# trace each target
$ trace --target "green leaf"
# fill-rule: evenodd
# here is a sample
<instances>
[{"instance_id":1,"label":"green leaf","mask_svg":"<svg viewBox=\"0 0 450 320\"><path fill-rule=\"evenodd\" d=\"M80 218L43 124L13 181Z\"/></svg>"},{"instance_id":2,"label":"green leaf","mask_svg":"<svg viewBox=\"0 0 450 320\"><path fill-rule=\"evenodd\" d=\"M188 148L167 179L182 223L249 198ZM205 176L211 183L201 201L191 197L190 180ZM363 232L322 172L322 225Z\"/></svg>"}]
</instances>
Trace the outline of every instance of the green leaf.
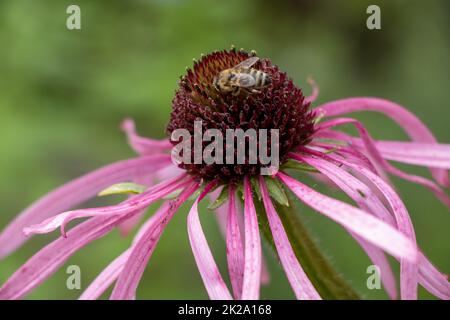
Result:
<instances>
[{"instance_id":1,"label":"green leaf","mask_svg":"<svg viewBox=\"0 0 450 320\"><path fill-rule=\"evenodd\" d=\"M217 209L218 208L224 204L228 198L228 185L224 186L221 192L215 201L211 202L208 206L207 208L211 210Z\"/></svg>"},{"instance_id":2,"label":"green leaf","mask_svg":"<svg viewBox=\"0 0 450 320\"><path fill-rule=\"evenodd\" d=\"M129 182L123 182L125 183L120 183L114 184L98 193L98 196L103 196L121 194L139 194L143 192L147 189L147 186Z\"/></svg>"},{"instance_id":3,"label":"green leaf","mask_svg":"<svg viewBox=\"0 0 450 320\"><path fill-rule=\"evenodd\" d=\"M280 204L285 206L289 206L289 201L283 187L279 181L269 177L266 177L265 180L269 194L274 200Z\"/></svg>"},{"instance_id":4,"label":"green leaf","mask_svg":"<svg viewBox=\"0 0 450 320\"><path fill-rule=\"evenodd\" d=\"M319 173L320 171L313 167L305 163L302 163L298 161L291 159L290 159L284 163L281 167L281 169L292 169L302 171Z\"/></svg>"}]
</instances>

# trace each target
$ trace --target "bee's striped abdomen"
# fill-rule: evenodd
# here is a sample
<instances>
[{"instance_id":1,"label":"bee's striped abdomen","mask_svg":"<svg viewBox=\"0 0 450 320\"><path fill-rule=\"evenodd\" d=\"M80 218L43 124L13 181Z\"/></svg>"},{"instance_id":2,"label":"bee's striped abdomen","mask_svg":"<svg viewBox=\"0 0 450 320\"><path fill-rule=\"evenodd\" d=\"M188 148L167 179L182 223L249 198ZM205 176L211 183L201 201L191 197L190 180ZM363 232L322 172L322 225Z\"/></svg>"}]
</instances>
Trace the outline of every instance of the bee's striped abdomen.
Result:
<instances>
[{"instance_id":1,"label":"bee's striped abdomen","mask_svg":"<svg viewBox=\"0 0 450 320\"><path fill-rule=\"evenodd\" d=\"M254 87L257 88L261 88L266 86L270 84L271 82L271 80L269 76L265 73L256 69L251 69L250 68L249 73L255 80L255 84Z\"/></svg>"}]
</instances>

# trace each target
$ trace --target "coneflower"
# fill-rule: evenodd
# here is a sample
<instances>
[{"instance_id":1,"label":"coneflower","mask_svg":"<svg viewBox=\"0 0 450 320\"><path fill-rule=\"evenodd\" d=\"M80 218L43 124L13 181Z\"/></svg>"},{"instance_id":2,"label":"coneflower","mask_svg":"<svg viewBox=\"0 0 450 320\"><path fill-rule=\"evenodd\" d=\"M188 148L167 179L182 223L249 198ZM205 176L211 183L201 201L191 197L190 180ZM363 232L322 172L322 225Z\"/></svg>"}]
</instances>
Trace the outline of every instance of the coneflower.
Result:
<instances>
[{"instance_id":1,"label":"coneflower","mask_svg":"<svg viewBox=\"0 0 450 320\"><path fill-rule=\"evenodd\" d=\"M221 92L213 84L214 79L221 71L233 67L254 54L232 49L212 53L202 57L181 79L173 103L173 108L167 130L172 137L177 130L184 130L195 137L195 122L201 123L201 130L216 129L224 136L227 130L277 130L279 170L274 170L272 175L261 175L266 163L247 161L251 151L245 150L246 160L242 163L193 161L173 163L172 158L180 139L154 140L138 136L130 119L122 124L132 147L140 155L136 158L117 162L81 177L53 191L22 212L0 235L0 256L4 257L20 246L30 234L47 233L60 228L63 235L40 250L12 275L0 289L0 299L20 299L35 288L66 262L70 256L85 245L118 227L126 234L138 222L149 204L162 200L162 205L141 227L130 247L113 261L82 294L81 299L96 299L113 284L111 299L134 299L140 279L158 241L177 209L184 203L193 199L193 205L187 217L187 228L194 257L210 299L259 299L261 283L266 277L261 247L261 234L268 238L276 252L294 293L298 299L319 299L340 296L328 292L327 284L314 274L314 264L305 265L297 240L292 235L298 225L287 222L295 219L287 208L292 206L285 192L289 190L302 202L344 227L361 246L375 265L381 269L381 279L388 294L393 299L397 297L396 280L384 252L388 253L400 261L400 298L416 300L418 283L440 299L450 299L450 286L446 277L432 265L417 246L413 226L406 207L388 180L388 173L430 189L449 208L450 200L441 187L448 187L447 170L450 166L450 145L438 144L432 134L420 120L400 105L378 98L349 98L327 103L312 109L311 105L318 93L316 86L311 97L305 97L288 76L267 59L261 59L252 67L269 75L272 83L258 92L236 95ZM223 280L203 232L199 217L198 204L207 196L213 199L210 208L216 209L226 238L228 268L231 288ZM358 120L340 116L357 111L378 111L394 120L410 137L411 141L375 141ZM354 205L326 196L287 173L291 170L312 171L332 182L354 201ZM116 205L67 211L102 191L106 194L126 192L133 193L128 199ZM435 181L406 173L391 165L388 160L428 167ZM360 134L357 138L338 130L345 124L354 125ZM65 227L71 221L80 218L88 219L66 232ZM184 156L196 157L193 147L182 150ZM306 252L313 244L300 242ZM208 142L202 141L199 146L204 147ZM193 137L188 143L196 144Z\"/></svg>"}]
</instances>

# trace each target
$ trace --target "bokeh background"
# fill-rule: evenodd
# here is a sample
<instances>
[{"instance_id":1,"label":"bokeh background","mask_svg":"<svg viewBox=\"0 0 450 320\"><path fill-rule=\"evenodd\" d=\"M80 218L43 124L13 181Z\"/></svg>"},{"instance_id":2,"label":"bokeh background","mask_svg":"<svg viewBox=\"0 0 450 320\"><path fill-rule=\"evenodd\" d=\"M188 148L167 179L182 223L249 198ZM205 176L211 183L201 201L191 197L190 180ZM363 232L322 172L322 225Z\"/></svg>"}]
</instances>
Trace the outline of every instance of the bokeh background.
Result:
<instances>
[{"instance_id":1,"label":"bokeh background","mask_svg":"<svg viewBox=\"0 0 450 320\"><path fill-rule=\"evenodd\" d=\"M133 117L143 135L162 138L179 76L201 54L235 45L249 50L255 48L260 56L270 58L291 76L309 94L306 78L313 75L322 90L316 104L349 96L380 96L407 106L429 126L440 141L449 143L450 95L448 89L450 77L450 1L315 1L311 0L247 1L170 0L110 1L1 0L0 5L0 229L21 210L40 196L67 181L108 163L134 156L119 128L122 118ZM198 299L207 298L188 243L186 224L187 207L184 207L169 225L152 258L138 290L138 297L144 299ZM412 217L420 246L442 271L450 273L449 212L423 188L394 179ZM368 290L366 286L368 259L348 235L338 226L299 204L299 213L331 261L365 299L387 298L382 290ZM130 244L131 237L123 238L116 231L89 245L71 258L64 267L28 297L34 299L75 299L81 291L66 289L66 267L73 264L81 266L83 288L115 257ZM54 234L35 237L19 250L0 262L0 283L4 281L37 250L58 235ZM271 284L263 288L261 297L271 299L293 298L290 288L273 254L265 247L272 279ZM386 118L377 114L355 115L363 121L376 138L407 139L402 131ZM211 245L225 277L225 245L211 212L203 210L202 221ZM74 3L81 7L82 30L68 31L65 26L67 6ZM366 28L366 8L370 3L381 6L382 30L371 31ZM102 200L94 199L87 205L98 205L121 200L111 198ZM399 166L412 172L428 175L428 171L413 167ZM315 186L331 195L344 199L340 193ZM432 298L422 288L419 297Z\"/></svg>"}]
</instances>

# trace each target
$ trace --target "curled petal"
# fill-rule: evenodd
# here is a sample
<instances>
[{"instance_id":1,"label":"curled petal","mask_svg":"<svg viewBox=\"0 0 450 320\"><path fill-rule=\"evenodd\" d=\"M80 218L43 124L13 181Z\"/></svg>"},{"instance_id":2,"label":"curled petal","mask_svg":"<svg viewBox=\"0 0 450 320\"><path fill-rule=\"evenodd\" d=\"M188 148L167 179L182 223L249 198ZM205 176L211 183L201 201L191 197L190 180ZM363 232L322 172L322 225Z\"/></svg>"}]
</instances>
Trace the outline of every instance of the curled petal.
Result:
<instances>
[{"instance_id":1,"label":"curled petal","mask_svg":"<svg viewBox=\"0 0 450 320\"><path fill-rule=\"evenodd\" d=\"M129 257L133 247L150 227L160 222L163 215L165 214L169 207L169 203L166 202L142 225L133 240L133 245L107 266L88 287L79 298L81 300L92 300L96 299L108 289L110 285L116 281L123 269Z\"/></svg>"},{"instance_id":2,"label":"curled petal","mask_svg":"<svg viewBox=\"0 0 450 320\"><path fill-rule=\"evenodd\" d=\"M230 277L235 299L239 299L241 298L244 267L244 254L243 243L236 211L235 188L231 184L229 189L228 212L227 219L226 238L227 258Z\"/></svg>"},{"instance_id":3,"label":"curled petal","mask_svg":"<svg viewBox=\"0 0 450 320\"><path fill-rule=\"evenodd\" d=\"M440 298L446 300L450 299L450 284L447 279L447 277L437 270L427 258L420 252L419 259L419 281L421 285L431 293ZM364 167L364 162L352 161L345 159L345 162L349 168L350 167L355 166ZM331 162L335 160L339 163L339 161L344 159L337 157L337 154L326 155L314 153L317 155L327 158L331 158ZM391 219L387 219L389 220L384 220L393 226L397 227L397 221ZM373 211L378 217L383 219L387 216L383 215L380 215L380 211ZM392 190L386 189L382 184L378 186L385 192L393 192ZM366 175L371 175L367 172L368 168L365 168L365 172L359 174ZM339 152L343 151L340 148Z\"/></svg>"},{"instance_id":4,"label":"curled petal","mask_svg":"<svg viewBox=\"0 0 450 320\"><path fill-rule=\"evenodd\" d=\"M190 180L186 180L186 175L184 174L171 180L161 183L150 188L146 191L140 194L128 199L117 205L95 208L83 209L65 212L50 218L41 223L24 229L24 234L39 233L47 233L52 231L59 227L61 228L61 232L65 237L65 225L74 219L84 217L120 215L141 210L156 201L178 189L184 187L190 183Z\"/></svg>"},{"instance_id":5,"label":"curled petal","mask_svg":"<svg viewBox=\"0 0 450 320\"><path fill-rule=\"evenodd\" d=\"M133 119L125 119L121 126L122 130L126 133L129 143L134 150L139 154L144 155L149 155L157 153L162 153L171 149L172 145L168 139L158 140L151 139L139 136L135 130L135 125Z\"/></svg>"},{"instance_id":6,"label":"curled petal","mask_svg":"<svg viewBox=\"0 0 450 320\"><path fill-rule=\"evenodd\" d=\"M357 97L353 98L343 99L327 103L320 106L315 109L324 114L328 117L337 116L348 113L359 111L373 111L380 112L394 120L410 136L413 141L428 143L437 143L436 139L431 132L414 114L397 104L383 99L367 97ZM449 182L447 172L441 169L431 168L430 170L433 176L441 185L448 186Z\"/></svg>"},{"instance_id":7,"label":"curled petal","mask_svg":"<svg viewBox=\"0 0 450 320\"><path fill-rule=\"evenodd\" d=\"M282 265L288 279L297 298L303 300L321 300L320 296L306 275L296 257L281 221L276 212L269 195L266 185L262 176L259 176L259 184L269 224L270 229L272 233L274 242Z\"/></svg>"},{"instance_id":8,"label":"curled petal","mask_svg":"<svg viewBox=\"0 0 450 320\"><path fill-rule=\"evenodd\" d=\"M57 239L43 248L32 257L10 277L0 289L0 300L5 299L18 299L22 298L41 283L62 266L69 257L81 248L92 241L103 236L114 228L125 217L118 216L98 217L91 219L76 226L67 233L71 240L61 237Z\"/></svg>"},{"instance_id":9,"label":"curled petal","mask_svg":"<svg viewBox=\"0 0 450 320\"><path fill-rule=\"evenodd\" d=\"M122 161L106 166L70 182L62 186L43 197L26 209L11 222L0 234L0 259L13 251L28 239L22 233L23 228L40 222L54 215L69 209L89 199L105 188L115 183L131 180L139 176L143 176L170 164L170 156L164 155L157 155L153 156L148 156Z\"/></svg>"},{"instance_id":10,"label":"curled petal","mask_svg":"<svg viewBox=\"0 0 450 320\"><path fill-rule=\"evenodd\" d=\"M440 187L430 180L422 177L406 173L394 167L383 158L376 148L374 141L365 128L359 121L349 118L340 118L324 122L317 126L317 131L338 125L349 124L353 124L359 132L364 143L366 150L379 165L388 172L401 178L411 182L420 184L424 186L434 193L438 199L450 208L450 199Z\"/></svg>"},{"instance_id":11,"label":"curled petal","mask_svg":"<svg viewBox=\"0 0 450 320\"><path fill-rule=\"evenodd\" d=\"M417 262L417 251L413 242L404 235L386 223L355 207L341 201L333 199L321 194L283 173L279 172L277 176L286 186L294 192L298 198L311 207L326 216L347 228L356 234L375 245L395 256L409 261L413 263Z\"/></svg>"},{"instance_id":12,"label":"curled petal","mask_svg":"<svg viewBox=\"0 0 450 320\"><path fill-rule=\"evenodd\" d=\"M391 220L387 218L390 214L371 190L351 175L338 166L321 159L302 157L303 160L321 170L331 178L341 185L344 191L350 195L364 209L373 213L388 223L392 225ZM331 161L337 161L340 165L345 164L367 178L381 192L388 202L394 215L398 229L414 243L416 242L414 230L408 213L403 203L392 188L374 173L366 168L343 160L338 160L337 157L321 155L325 159L331 159ZM401 260L401 297L408 300L417 299L418 269L418 264ZM359 191L363 193L364 197L362 195L358 196Z\"/></svg>"},{"instance_id":13,"label":"curled petal","mask_svg":"<svg viewBox=\"0 0 450 320\"><path fill-rule=\"evenodd\" d=\"M372 213L376 211L378 216L388 223L392 222L392 218L390 212L385 208L383 204L368 186L367 186L347 172L332 163L319 158L315 158L308 156L303 156L292 154L293 159L301 160L316 168L329 178L357 203L359 207ZM389 296L393 299L397 297L395 278L392 270L384 254L381 250L357 236L350 231L351 234L371 259L374 265L376 265L380 268L381 280Z\"/></svg>"},{"instance_id":14,"label":"curled petal","mask_svg":"<svg viewBox=\"0 0 450 320\"><path fill-rule=\"evenodd\" d=\"M243 281L242 298L244 300L258 300L260 288L262 269L262 255L261 244L258 221L253 199L250 182L248 177L244 177L244 216L245 244L245 257Z\"/></svg>"},{"instance_id":15,"label":"curled petal","mask_svg":"<svg viewBox=\"0 0 450 320\"><path fill-rule=\"evenodd\" d=\"M215 262L202 229L198 214L198 199L194 203L188 215L187 223L188 227L188 233L191 246L199 271L207 291L210 298L216 300L231 300L232 297L221 275Z\"/></svg>"},{"instance_id":16,"label":"curled petal","mask_svg":"<svg viewBox=\"0 0 450 320\"><path fill-rule=\"evenodd\" d=\"M130 300L135 298L137 287L147 264L166 226L180 206L198 189L198 183L193 183L187 187L177 199L164 205L155 218L156 220L151 222L138 236L138 239L131 250L130 255L118 278L110 299L115 300Z\"/></svg>"}]
</instances>

